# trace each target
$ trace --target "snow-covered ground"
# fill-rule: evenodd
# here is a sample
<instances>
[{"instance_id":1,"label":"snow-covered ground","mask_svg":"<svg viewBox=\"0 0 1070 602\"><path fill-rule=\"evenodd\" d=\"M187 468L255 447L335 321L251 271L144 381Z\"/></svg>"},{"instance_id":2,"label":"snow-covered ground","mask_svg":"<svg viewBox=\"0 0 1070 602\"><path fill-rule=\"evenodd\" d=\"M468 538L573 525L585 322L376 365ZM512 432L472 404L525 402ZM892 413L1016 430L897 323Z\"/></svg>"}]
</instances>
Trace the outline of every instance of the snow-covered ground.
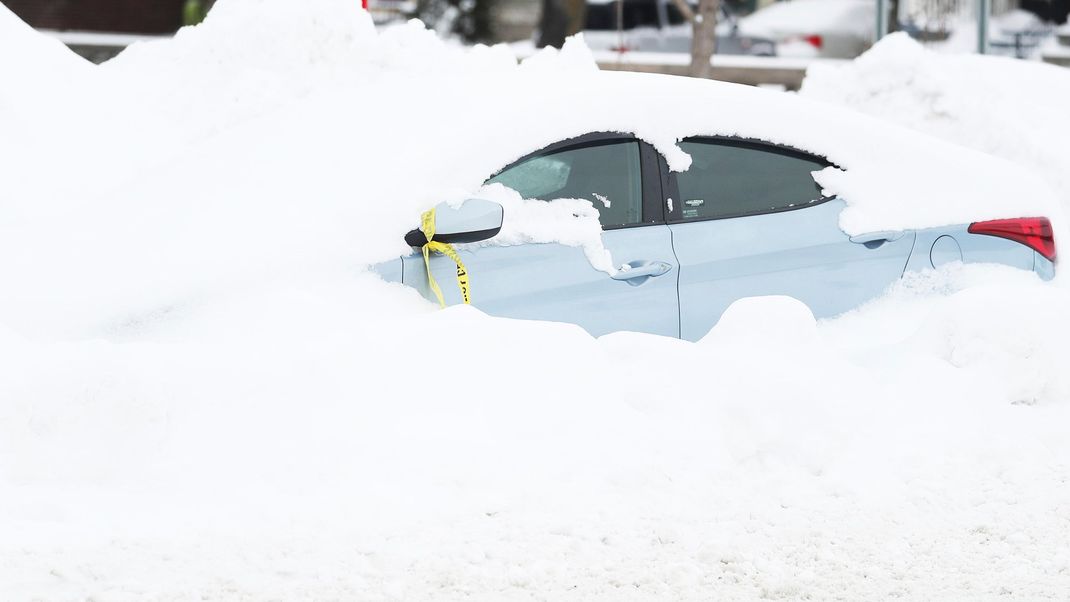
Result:
<instances>
[{"instance_id":1,"label":"snow-covered ground","mask_svg":"<svg viewBox=\"0 0 1070 602\"><path fill-rule=\"evenodd\" d=\"M910 278L865 308L819 324L793 299L769 298L742 301L698 344L624 332L595 339L574 326L496 319L464 307L438 310L414 293L365 273L364 265L399 252L399 237L429 203L470 195L498 166L485 146L521 154L537 128L550 140L566 127L538 114L509 130L492 101L587 79L593 66L582 46L541 54L519 67L506 48L449 48L415 24L378 33L349 0L220 0L206 24L165 41L137 46L97 69L25 27L0 6L0 376L0 600L767 599L1063 600L1070 586L1070 337L1067 286L996 266L955 266ZM1045 177L1067 199L1051 149L1067 139L1064 120L1046 128L990 127L991 149L1042 174L1013 171L1022 188L1043 196ZM919 126L958 141L981 118L970 113L942 129ZM1019 96L993 97L991 123L1021 108ZM936 143L901 161L924 171L925 158L957 151ZM1057 78L1022 76L1022 85L1046 92ZM577 98L586 107L622 102L609 87L604 98ZM895 161L889 151L858 146L860 156ZM802 124L780 136L805 136L822 124ZM553 117L569 107L533 97ZM904 102L892 119L911 120L915 106ZM1003 164L958 150L988 168ZM672 130L649 135L671 147ZM860 219L883 219L860 205ZM829 108L849 123L869 123Z\"/></svg>"}]
</instances>

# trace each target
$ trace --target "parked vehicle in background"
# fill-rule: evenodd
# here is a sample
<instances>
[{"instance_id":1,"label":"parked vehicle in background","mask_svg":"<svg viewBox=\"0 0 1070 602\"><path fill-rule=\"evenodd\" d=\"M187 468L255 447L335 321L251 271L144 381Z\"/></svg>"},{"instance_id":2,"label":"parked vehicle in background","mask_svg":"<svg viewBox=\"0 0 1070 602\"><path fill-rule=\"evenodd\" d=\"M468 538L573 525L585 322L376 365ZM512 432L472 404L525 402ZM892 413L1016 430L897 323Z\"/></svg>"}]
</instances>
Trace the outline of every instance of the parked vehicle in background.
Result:
<instances>
[{"instance_id":1,"label":"parked vehicle in background","mask_svg":"<svg viewBox=\"0 0 1070 602\"><path fill-rule=\"evenodd\" d=\"M594 50L689 53L691 48L692 27L671 0L588 0L584 36L587 45ZM770 56L776 55L776 45L772 40L756 36L739 35L736 18L722 4L716 34L716 54Z\"/></svg>"},{"instance_id":2,"label":"parked vehicle in background","mask_svg":"<svg viewBox=\"0 0 1070 602\"><path fill-rule=\"evenodd\" d=\"M775 41L780 56L839 58L854 58L861 54L873 44L876 18L875 0L784 0L765 7L739 20L738 29L741 35L767 38Z\"/></svg>"}]
</instances>

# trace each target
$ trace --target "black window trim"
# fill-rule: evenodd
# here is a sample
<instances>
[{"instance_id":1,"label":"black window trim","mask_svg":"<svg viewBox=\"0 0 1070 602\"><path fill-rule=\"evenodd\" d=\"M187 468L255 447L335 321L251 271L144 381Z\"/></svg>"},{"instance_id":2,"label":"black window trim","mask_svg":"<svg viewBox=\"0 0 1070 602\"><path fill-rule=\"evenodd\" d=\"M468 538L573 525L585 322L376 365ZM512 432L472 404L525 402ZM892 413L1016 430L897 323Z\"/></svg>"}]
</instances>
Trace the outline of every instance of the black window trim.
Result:
<instances>
[{"instance_id":1,"label":"black window trim","mask_svg":"<svg viewBox=\"0 0 1070 602\"><path fill-rule=\"evenodd\" d=\"M689 218L682 218L682 202L679 191L676 172L670 171L663 157L660 162L662 187L665 192L663 198L664 218L666 223L671 224L691 223L772 214L798 210L816 206L835 199L835 196L823 195L811 201L792 206L717 216ZM819 155L791 147L749 138L704 135L686 137L680 141L716 144L746 148L779 154L789 157L821 162L827 167L841 168L826 158ZM672 210L669 212L669 198L673 199Z\"/></svg>"},{"instance_id":2,"label":"black window trim","mask_svg":"<svg viewBox=\"0 0 1070 602\"><path fill-rule=\"evenodd\" d=\"M641 195L641 209L642 221L638 223L610 226L602 226L602 231L609 231L664 224L664 214L662 209L665 197L662 185L661 166L663 160L658 152L648 143L628 133L612 132L592 132L553 143L526 155L506 165L488 177L488 180L524 162L537 157L559 152L622 142L638 142L639 148Z\"/></svg>"}]
</instances>

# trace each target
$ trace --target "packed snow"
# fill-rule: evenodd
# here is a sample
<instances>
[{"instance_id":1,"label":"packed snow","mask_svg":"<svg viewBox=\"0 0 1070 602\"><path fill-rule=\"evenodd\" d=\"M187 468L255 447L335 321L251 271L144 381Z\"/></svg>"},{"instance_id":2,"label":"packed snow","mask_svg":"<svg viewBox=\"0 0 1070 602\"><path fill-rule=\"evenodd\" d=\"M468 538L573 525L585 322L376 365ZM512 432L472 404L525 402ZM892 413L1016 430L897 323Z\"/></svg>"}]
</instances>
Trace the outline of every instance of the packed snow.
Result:
<instances>
[{"instance_id":1,"label":"packed snow","mask_svg":"<svg viewBox=\"0 0 1070 602\"><path fill-rule=\"evenodd\" d=\"M487 194L527 216L503 229L503 245L551 240L591 249L591 208L567 202L570 225L482 181L505 164L545 144L588 131L633 128L683 170L689 160L675 145L681 133L731 134L743 125L770 140L821 151L846 170L819 173L823 185L849 199L845 229L916 227L1051 210L1059 197L1028 168L933 140L818 101L690 80L598 73L580 40L517 64L508 48L449 48L417 23L379 31L349 0L220 0L206 22L168 40L136 45L99 69L38 38L0 5L0 39L13 48L0 62L0 438L0 598L16 600L457 599L967 599L1061 599L1070 588L1070 372L1070 290L1008 267L955 265L910 277L871 304L834 320L816 322L806 307L789 298L743 299L697 344L630 332L592 338L576 326L491 318L468 306L440 310L405 287L383 283L365 267L409 250L400 239L434 203Z\"/></svg>"},{"instance_id":2,"label":"packed snow","mask_svg":"<svg viewBox=\"0 0 1070 602\"><path fill-rule=\"evenodd\" d=\"M904 34L898 33L886 38L857 60L843 65L815 65L809 68L800 92L802 96L845 106L1012 161L1031 170L1058 192L1062 206L1070 209L1070 154L1065 151L1070 135L1070 116L1065 101L1070 97L1070 70L1049 64L998 57L938 53L927 49Z\"/></svg>"}]
</instances>

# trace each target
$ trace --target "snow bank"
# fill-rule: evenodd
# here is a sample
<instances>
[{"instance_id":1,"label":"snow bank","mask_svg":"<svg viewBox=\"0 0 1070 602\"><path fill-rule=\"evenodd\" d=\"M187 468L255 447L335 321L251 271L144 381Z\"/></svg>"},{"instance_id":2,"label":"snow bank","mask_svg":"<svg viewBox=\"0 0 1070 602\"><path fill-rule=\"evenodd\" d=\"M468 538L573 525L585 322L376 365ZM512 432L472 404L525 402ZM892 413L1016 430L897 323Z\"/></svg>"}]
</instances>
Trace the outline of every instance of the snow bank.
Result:
<instances>
[{"instance_id":1,"label":"snow bank","mask_svg":"<svg viewBox=\"0 0 1070 602\"><path fill-rule=\"evenodd\" d=\"M0 64L0 74L8 85L4 86L5 95L18 92L21 86L44 86L48 80L56 80L84 72L90 67L89 63L75 54L60 42L38 34L29 26L23 22L5 6L0 3L0 51L6 60ZM34 93L39 94L40 90L35 88Z\"/></svg>"},{"instance_id":2,"label":"snow bank","mask_svg":"<svg viewBox=\"0 0 1070 602\"><path fill-rule=\"evenodd\" d=\"M685 168L675 138L683 132L730 133L743 122L769 140L812 144L858 175L828 181L852 201L854 227L907 218L925 224L963 217L954 211L1018 211L1046 193L1010 166L850 114L764 92L666 78L599 74L578 42L518 66L504 48L446 48L416 24L375 33L349 0L221 0L205 23L167 41L134 46L115 61L69 81L72 92L53 99L47 86L25 91L62 104L64 112L29 111L19 116L35 145L0 137L0 280L0 592L9 599L652 599L1052 597L1070 587L1066 423L1070 408L1067 290L1016 271L954 267L904 283L887 297L840 320L820 323L791 299L744 300L699 344L626 333L593 339L575 326L489 318L466 306L439 311L410 290L381 282L364 265L408 250L400 240L424 207L472 195L490 173L539 145L589 130L633 127ZM505 231L505 241L540 240L561 222L533 213ZM565 204L576 217L563 241L583 247L589 241L590 207ZM875 206L893 197L904 209L883 214ZM678 111L680 97L707 111ZM888 169L903 170L917 179L887 178ZM861 131L888 142L877 149Z\"/></svg>"},{"instance_id":3,"label":"snow bank","mask_svg":"<svg viewBox=\"0 0 1070 602\"><path fill-rule=\"evenodd\" d=\"M0 68L0 127L5 143L0 145L0 165L17 166L20 155L29 146L33 146L37 137L43 134L54 138L60 136L61 128L52 124L40 124L44 131L26 124L37 115L62 114L68 104L67 97L77 88L77 84L89 75L92 65L72 52L60 42L40 35L24 23L0 2Z\"/></svg>"},{"instance_id":4,"label":"snow bank","mask_svg":"<svg viewBox=\"0 0 1070 602\"><path fill-rule=\"evenodd\" d=\"M1037 173L1058 192L1063 207L1070 207L1070 156L1064 148L1070 137L1070 115L1067 111L1065 99L1070 97L1070 71L1053 65L1007 58L944 54L929 51L904 34L895 34L886 38L857 60L842 66L814 65L809 70L800 92L802 96L847 106L1017 163Z\"/></svg>"},{"instance_id":5,"label":"snow bank","mask_svg":"<svg viewBox=\"0 0 1070 602\"><path fill-rule=\"evenodd\" d=\"M820 324L789 299L739 302L699 345L624 332L594 340L574 327L485 318L467 307L422 315L406 296L361 306L342 291L291 290L236 302L223 316L256 310L263 337L221 340L220 325L204 317L154 341L4 344L3 400L0 580L11 597L132 599L308 597L312 598L645 599L881 597L994 599L1007 591L1024 600L1066 591L1066 469L1070 382L1061 366L1070 360L1066 322L1050 322L1070 301L1065 291L1020 273L975 269L928 276L839 321ZM640 379L654 367L673 378Z\"/></svg>"}]
</instances>

